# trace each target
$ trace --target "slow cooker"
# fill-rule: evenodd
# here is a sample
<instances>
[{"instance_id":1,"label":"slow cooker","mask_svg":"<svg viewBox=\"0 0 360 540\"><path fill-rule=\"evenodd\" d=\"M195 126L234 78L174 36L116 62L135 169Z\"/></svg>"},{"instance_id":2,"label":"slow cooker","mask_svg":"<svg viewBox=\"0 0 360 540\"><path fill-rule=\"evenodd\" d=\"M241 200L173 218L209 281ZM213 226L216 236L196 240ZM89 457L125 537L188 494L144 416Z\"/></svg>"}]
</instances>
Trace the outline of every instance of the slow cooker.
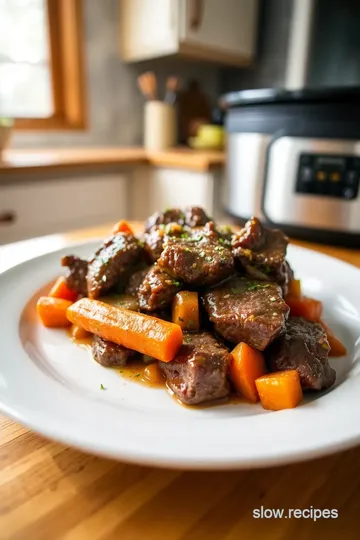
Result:
<instances>
[{"instance_id":1,"label":"slow cooker","mask_svg":"<svg viewBox=\"0 0 360 540\"><path fill-rule=\"evenodd\" d=\"M282 228L288 235L316 241L360 247L360 206L359 187L360 165L360 87L336 89L311 89L292 91L267 89L233 92L223 97L223 102L227 110L226 120L227 138L227 179L226 210L241 221L255 215L272 226Z\"/></svg>"}]
</instances>

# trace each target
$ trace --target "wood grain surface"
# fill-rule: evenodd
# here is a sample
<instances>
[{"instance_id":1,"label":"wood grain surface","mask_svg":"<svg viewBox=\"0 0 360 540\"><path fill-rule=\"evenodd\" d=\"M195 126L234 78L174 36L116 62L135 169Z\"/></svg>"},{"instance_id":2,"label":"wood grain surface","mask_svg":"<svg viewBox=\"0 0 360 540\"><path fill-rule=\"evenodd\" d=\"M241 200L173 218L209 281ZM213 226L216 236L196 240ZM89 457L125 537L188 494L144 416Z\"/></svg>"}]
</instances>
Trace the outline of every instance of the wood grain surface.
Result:
<instances>
[{"instance_id":1,"label":"wood grain surface","mask_svg":"<svg viewBox=\"0 0 360 540\"><path fill-rule=\"evenodd\" d=\"M0 415L0 540L11 540L144 540L301 540L305 539L356 540L360 539L360 447L328 457L295 465L260 470L217 472L184 472L130 465L96 457L45 439ZM253 517L253 509L270 509L336 509L339 515L338 519L283 518L257 519ZM48 238L22 242L17 245L0 248L0 261L7 257L7 266L16 261L48 248ZM53 237L52 245L59 246L85 238L104 235L110 228L105 227L71 234ZM348 261L360 267L360 252L300 243Z\"/></svg>"}]
</instances>

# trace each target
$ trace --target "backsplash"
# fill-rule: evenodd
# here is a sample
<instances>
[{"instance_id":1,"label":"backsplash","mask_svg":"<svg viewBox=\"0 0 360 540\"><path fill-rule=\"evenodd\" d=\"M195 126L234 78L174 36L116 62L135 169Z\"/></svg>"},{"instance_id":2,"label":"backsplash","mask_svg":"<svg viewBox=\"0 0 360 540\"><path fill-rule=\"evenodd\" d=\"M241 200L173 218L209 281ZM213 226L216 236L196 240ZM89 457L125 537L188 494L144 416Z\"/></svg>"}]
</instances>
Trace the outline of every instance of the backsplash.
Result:
<instances>
[{"instance_id":1,"label":"backsplash","mask_svg":"<svg viewBox=\"0 0 360 540\"><path fill-rule=\"evenodd\" d=\"M86 80L89 129L85 132L42 133L38 132L18 132L13 136L12 147L29 147L94 146L137 145L142 143L143 99L137 87L136 77L143 71L151 69L156 72L160 88L164 88L166 76L177 73L185 83L194 77L200 80L199 73L201 73L201 86L214 104L220 88L219 68L211 64L191 62L171 59L165 59L131 65L122 62L119 53L118 0L84 0L85 49Z\"/></svg>"},{"instance_id":2,"label":"backsplash","mask_svg":"<svg viewBox=\"0 0 360 540\"><path fill-rule=\"evenodd\" d=\"M259 19L259 28L257 50L257 56L253 67L245 69L221 69L221 91L226 92L238 89L277 87L283 86L284 82L286 66L286 58L293 4L293 0L262 0Z\"/></svg>"}]
</instances>

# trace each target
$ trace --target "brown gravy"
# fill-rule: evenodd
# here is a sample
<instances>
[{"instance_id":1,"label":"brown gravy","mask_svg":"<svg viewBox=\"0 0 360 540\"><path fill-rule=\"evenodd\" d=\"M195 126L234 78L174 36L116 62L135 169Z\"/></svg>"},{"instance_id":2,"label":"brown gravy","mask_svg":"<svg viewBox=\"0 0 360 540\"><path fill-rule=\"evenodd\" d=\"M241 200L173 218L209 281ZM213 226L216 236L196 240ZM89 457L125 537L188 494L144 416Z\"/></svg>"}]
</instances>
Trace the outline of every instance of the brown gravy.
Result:
<instances>
[{"instance_id":1,"label":"brown gravy","mask_svg":"<svg viewBox=\"0 0 360 540\"><path fill-rule=\"evenodd\" d=\"M228 397L217 400L211 401L198 405L187 405L180 401L170 388L168 388L166 382L165 377L163 377L161 382L155 382L146 377L146 367L155 362L144 362L140 358L129 362L126 366L119 368L103 368L106 369L111 369L117 372L122 377L151 388L162 388L168 392L178 404L191 409L196 408L206 408L223 405L231 404L248 403L245 399L233 392ZM71 340L77 345L90 351L92 340L92 336L82 339L74 339L68 331Z\"/></svg>"}]
</instances>

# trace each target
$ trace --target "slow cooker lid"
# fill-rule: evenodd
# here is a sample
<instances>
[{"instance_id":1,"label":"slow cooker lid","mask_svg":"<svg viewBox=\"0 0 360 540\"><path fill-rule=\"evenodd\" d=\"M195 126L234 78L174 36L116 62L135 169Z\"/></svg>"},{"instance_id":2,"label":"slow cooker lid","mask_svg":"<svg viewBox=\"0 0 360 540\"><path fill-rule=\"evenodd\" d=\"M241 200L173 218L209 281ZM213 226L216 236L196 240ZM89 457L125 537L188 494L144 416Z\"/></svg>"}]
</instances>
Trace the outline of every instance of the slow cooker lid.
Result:
<instances>
[{"instance_id":1,"label":"slow cooker lid","mask_svg":"<svg viewBox=\"0 0 360 540\"><path fill-rule=\"evenodd\" d=\"M222 96L221 103L227 108L240 107L250 105L254 105L286 103L290 104L315 102L319 101L324 102L360 102L360 86L351 86L349 87L337 87L309 88L292 91L284 89L259 89L243 90L229 93Z\"/></svg>"}]
</instances>

